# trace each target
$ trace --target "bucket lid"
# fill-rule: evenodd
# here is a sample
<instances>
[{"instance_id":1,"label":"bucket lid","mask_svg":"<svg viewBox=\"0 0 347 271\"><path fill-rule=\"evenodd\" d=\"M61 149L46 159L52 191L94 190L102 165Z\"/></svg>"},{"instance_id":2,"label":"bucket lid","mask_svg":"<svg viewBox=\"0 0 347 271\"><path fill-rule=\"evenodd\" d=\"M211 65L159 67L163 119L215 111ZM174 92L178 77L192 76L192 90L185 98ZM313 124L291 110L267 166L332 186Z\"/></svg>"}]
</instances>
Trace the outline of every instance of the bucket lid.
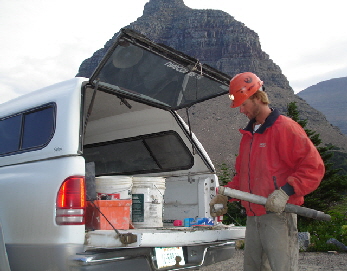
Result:
<instances>
[{"instance_id":1,"label":"bucket lid","mask_svg":"<svg viewBox=\"0 0 347 271\"><path fill-rule=\"evenodd\" d=\"M133 182L165 182L165 178L163 177L133 177Z\"/></svg>"},{"instance_id":2,"label":"bucket lid","mask_svg":"<svg viewBox=\"0 0 347 271\"><path fill-rule=\"evenodd\" d=\"M96 182L109 182L107 181L114 182L118 182L122 181L127 182L132 182L132 177L128 176L100 176L95 178Z\"/></svg>"}]
</instances>

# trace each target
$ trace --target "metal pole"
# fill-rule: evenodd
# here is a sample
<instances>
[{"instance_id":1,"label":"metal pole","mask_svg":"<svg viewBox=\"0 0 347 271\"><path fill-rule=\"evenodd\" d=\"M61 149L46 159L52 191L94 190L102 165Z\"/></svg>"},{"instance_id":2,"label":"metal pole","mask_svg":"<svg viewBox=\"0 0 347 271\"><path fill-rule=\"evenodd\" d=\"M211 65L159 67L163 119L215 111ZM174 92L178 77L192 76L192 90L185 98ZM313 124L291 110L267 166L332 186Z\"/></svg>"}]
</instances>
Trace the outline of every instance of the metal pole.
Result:
<instances>
[{"instance_id":1,"label":"metal pole","mask_svg":"<svg viewBox=\"0 0 347 271\"><path fill-rule=\"evenodd\" d=\"M250 193L237 190L229 188L230 187L219 187L218 189L218 193L221 194L225 195L229 197L247 201L253 203L262 205L266 205L265 204L268 198L257 195L255 195ZM311 218L319 220L330 221L331 219L330 215L326 214L323 212L312 209L291 204L286 204L285 210L284 211L286 212L295 213L302 216Z\"/></svg>"}]
</instances>

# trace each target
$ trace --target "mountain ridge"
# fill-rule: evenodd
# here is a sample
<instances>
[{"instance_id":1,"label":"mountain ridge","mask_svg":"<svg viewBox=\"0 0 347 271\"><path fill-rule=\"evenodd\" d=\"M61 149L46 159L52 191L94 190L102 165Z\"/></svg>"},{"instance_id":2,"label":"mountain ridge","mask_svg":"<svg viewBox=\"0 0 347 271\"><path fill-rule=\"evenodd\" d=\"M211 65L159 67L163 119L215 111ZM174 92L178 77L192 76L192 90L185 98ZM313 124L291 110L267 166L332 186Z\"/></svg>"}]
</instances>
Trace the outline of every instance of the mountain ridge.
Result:
<instances>
[{"instance_id":1,"label":"mountain ridge","mask_svg":"<svg viewBox=\"0 0 347 271\"><path fill-rule=\"evenodd\" d=\"M338 78L334 78L320 82L301 91L297 95L302 98L314 108L318 110L324 114L329 122L333 125L339 127L339 128L343 134L347 135L347 77L342 77Z\"/></svg>"}]
</instances>

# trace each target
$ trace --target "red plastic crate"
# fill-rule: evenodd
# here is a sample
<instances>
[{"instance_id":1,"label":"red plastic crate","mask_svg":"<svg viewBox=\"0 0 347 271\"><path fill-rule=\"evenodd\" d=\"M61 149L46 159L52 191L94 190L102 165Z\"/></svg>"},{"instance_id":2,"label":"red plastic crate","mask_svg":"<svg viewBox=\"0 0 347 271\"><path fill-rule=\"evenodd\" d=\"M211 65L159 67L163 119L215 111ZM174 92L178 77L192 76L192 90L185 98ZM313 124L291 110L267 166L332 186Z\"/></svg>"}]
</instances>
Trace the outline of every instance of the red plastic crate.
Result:
<instances>
[{"instance_id":1,"label":"red plastic crate","mask_svg":"<svg viewBox=\"0 0 347 271\"><path fill-rule=\"evenodd\" d=\"M95 200L94 203L99 209L99 211L91 202L87 201L86 218L86 229L103 230L113 230L112 226L107 222L105 218L100 212L101 211L107 218L112 224L114 228L119 229L129 229L131 208L132 204L132 199L126 200Z\"/></svg>"}]
</instances>

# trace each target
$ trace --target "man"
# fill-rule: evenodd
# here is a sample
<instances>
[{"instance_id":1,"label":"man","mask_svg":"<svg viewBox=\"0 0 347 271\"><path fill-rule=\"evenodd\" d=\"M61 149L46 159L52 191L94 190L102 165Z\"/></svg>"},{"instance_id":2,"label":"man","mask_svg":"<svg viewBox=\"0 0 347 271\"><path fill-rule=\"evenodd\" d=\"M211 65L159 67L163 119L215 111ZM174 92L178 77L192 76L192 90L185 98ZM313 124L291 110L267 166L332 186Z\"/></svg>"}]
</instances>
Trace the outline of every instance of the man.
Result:
<instances>
[{"instance_id":1,"label":"man","mask_svg":"<svg viewBox=\"0 0 347 271\"><path fill-rule=\"evenodd\" d=\"M324 164L317 150L300 125L291 119L280 114L278 110L270 108L268 97L264 90L263 83L255 74L248 72L236 75L230 82L229 95L232 101L231 108L240 107L240 112L248 116L249 122L245 129L240 130L242 136L240 147L235 166L236 174L233 179L225 186L235 189L266 197L268 198L265 206L242 201L242 205L245 207L247 215L244 260L244 271L250 271L256 270L289 271L298 270L297 218L296 214L283 212L287 202L293 204L302 205L304 201L304 196L317 188L324 174ZM212 200L210 204L227 200L225 196L220 195Z\"/></svg>"}]
</instances>

